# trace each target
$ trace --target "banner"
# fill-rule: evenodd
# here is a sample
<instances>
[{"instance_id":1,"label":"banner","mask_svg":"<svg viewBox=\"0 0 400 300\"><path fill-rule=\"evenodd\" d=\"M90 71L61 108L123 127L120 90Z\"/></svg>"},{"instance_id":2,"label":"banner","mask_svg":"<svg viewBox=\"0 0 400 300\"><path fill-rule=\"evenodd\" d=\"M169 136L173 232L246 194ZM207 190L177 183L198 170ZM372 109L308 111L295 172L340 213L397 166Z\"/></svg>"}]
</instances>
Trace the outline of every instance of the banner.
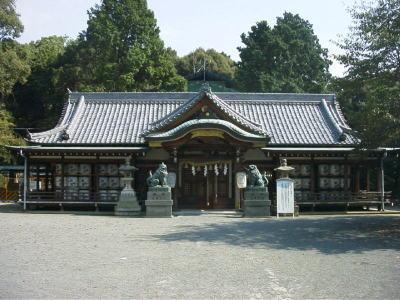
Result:
<instances>
[{"instance_id":1,"label":"banner","mask_svg":"<svg viewBox=\"0 0 400 300\"><path fill-rule=\"evenodd\" d=\"M287 213L294 214L294 182L292 179L286 178L280 178L282 179L277 179L277 216L281 213Z\"/></svg>"}]
</instances>

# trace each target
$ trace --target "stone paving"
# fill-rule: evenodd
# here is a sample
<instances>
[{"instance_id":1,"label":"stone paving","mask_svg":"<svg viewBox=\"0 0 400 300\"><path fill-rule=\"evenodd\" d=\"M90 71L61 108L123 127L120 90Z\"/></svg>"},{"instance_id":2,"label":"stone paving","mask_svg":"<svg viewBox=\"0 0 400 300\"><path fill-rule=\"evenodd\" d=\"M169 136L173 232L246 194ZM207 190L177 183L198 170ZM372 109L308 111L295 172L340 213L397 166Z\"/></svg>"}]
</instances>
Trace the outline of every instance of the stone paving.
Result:
<instances>
[{"instance_id":1,"label":"stone paving","mask_svg":"<svg viewBox=\"0 0 400 300\"><path fill-rule=\"evenodd\" d=\"M280 218L252 219L242 218L234 214L202 214L188 213L169 219L126 218L92 213L72 212L56 213L44 212L24 213L4 205L0 205L0 298L88 298L203 299L310 299L395 299L399 299L400 257L400 215L314 216L302 216L298 218Z\"/></svg>"}]
</instances>

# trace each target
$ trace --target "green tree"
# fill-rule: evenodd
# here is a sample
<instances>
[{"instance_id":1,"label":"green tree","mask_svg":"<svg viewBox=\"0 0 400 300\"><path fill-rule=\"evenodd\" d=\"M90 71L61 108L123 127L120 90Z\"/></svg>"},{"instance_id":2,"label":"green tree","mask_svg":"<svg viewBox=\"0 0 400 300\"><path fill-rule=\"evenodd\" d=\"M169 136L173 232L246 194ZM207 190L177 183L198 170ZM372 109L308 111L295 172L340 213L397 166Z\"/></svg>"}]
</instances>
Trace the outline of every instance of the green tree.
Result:
<instances>
[{"instance_id":1,"label":"green tree","mask_svg":"<svg viewBox=\"0 0 400 300\"><path fill-rule=\"evenodd\" d=\"M0 41L0 101L4 102L5 98L11 93L14 86L17 82L22 83L26 82L26 80L30 73L30 68L28 62L28 55L25 47L11 40L5 41Z\"/></svg>"},{"instance_id":2,"label":"green tree","mask_svg":"<svg viewBox=\"0 0 400 300\"><path fill-rule=\"evenodd\" d=\"M215 73L220 75L226 78L233 79L235 72L235 62L228 55L223 52L219 52L214 49L209 49L205 50L202 48L197 48L196 50L180 58L176 58L176 66L178 73L188 79L196 76L200 73L202 73L204 61L205 62L207 71Z\"/></svg>"},{"instance_id":3,"label":"green tree","mask_svg":"<svg viewBox=\"0 0 400 300\"><path fill-rule=\"evenodd\" d=\"M177 74L171 52L166 49L159 35L159 31L152 11L147 8L146 0L103 0L101 5L97 5L90 10L87 30L81 33L77 42L68 47L66 55L71 61L65 64L60 74L70 88L80 90L109 91L159 91L184 90L186 81Z\"/></svg>"},{"instance_id":4,"label":"green tree","mask_svg":"<svg viewBox=\"0 0 400 300\"><path fill-rule=\"evenodd\" d=\"M350 9L353 22L349 34L338 43L345 53L337 57L348 69L345 77L334 81L339 100L347 109L347 113L355 129L359 132L362 142L361 147L372 148L383 146L392 146L399 147L400 143L400 0L379 0L366 5L357 5ZM385 175L386 188L400 195L400 159L396 158L385 166Z\"/></svg>"},{"instance_id":5,"label":"green tree","mask_svg":"<svg viewBox=\"0 0 400 300\"><path fill-rule=\"evenodd\" d=\"M66 90L59 87L58 72L61 57L65 50L66 37L52 36L43 38L38 41L29 43L26 47L28 54L28 59L31 70L31 73L27 79L26 83L17 83L14 87L12 96L8 97L7 103L9 108L13 113L19 127L36 127L47 128L52 126L56 121L61 110Z\"/></svg>"},{"instance_id":6,"label":"green tree","mask_svg":"<svg viewBox=\"0 0 400 300\"><path fill-rule=\"evenodd\" d=\"M26 61L26 52L23 46L20 45L12 39L19 37L23 30L23 26L19 19L19 15L16 13L14 0L0 0L0 101L3 102L6 96L11 93L13 86L18 82L24 83L30 72L29 64Z\"/></svg>"},{"instance_id":7,"label":"green tree","mask_svg":"<svg viewBox=\"0 0 400 300\"><path fill-rule=\"evenodd\" d=\"M11 114L5 109L4 104L0 104L0 162L2 163L11 161L12 157L10 153L3 145L23 145L24 141L13 133L13 128L14 126Z\"/></svg>"},{"instance_id":8,"label":"green tree","mask_svg":"<svg viewBox=\"0 0 400 300\"><path fill-rule=\"evenodd\" d=\"M26 61L27 55L25 48L12 39L19 37L23 30L23 26L15 9L15 0L0 0L0 145L19 145L23 144L23 140L14 135L13 126L14 128L13 119L10 113L5 107L4 101L11 92L14 85L18 82L25 82L26 78L30 72L30 68ZM11 162L11 154L2 146L0 146L0 163Z\"/></svg>"},{"instance_id":9,"label":"green tree","mask_svg":"<svg viewBox=\"0 0 400 300\"><path fill-rule=\"evenodd\" d=\"M355 6L350 10L354 24L350 29L350 33L338 44L344 50L344 54L337 57L347 68L347 75L342 79L336 80L335 84L339 91L339 99L348 109L348 115L353 115L353 121L360 133L364 146L369 147L400 145L400 8L400 0L379 0L369 5Z\"/></svg>"},{"instance_id":10,"label":"green tree","mask_svg":"<svg viewBox=\"0 0 400 300\"><path fill-rule=\"evenodd\" d=\"M16 12L15 4L15 0L0 0L0 41L7 39L13 39L19 37L23 30L23 26L20 20L19 21L19 16Z\"/></svg>"},{"instance_id":11,"label":"green tree","mask_svg":"<svg viewBox=\"0 0 400 300\"><path fill-rule=\"evenodd\" d=\"M275 26L271 28L266 21L262 21L251 27L251 31L247 35L243 33L241 37L244 47L238 47L241 60L238 64L237 79L239 88L244 91L255 92L321 92L325 90L330 77L328 69L331 62L327 57L327 49L322 48L317 37L314 33L311 24L297 15L285 12L283 16L278 18Z\"/></svg>"}]
</instances>

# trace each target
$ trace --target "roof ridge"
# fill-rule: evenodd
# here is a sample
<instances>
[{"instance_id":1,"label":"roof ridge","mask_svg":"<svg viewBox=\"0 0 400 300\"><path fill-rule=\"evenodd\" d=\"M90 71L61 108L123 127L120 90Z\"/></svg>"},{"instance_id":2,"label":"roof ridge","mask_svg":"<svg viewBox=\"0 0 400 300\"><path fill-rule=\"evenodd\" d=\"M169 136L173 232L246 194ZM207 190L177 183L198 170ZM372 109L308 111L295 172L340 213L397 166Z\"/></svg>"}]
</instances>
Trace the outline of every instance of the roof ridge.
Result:
<instances>
[{"instance_id":1,"label":"roof ridge","mask_svg":"<svg viewBox=\"0 0 400 300\"><path fill-rule=\"evenodd\" d=\"M85 107L85 98L83 95L79 97L78 104L72 113L71 117L68 124L67 123L66 132L73 133L75 128L79 122L82 116L82 112L84 107Z\"/></svg>"},{"instance_id":2,"label":"roof ridge","mask_svg":"<svg viewBox=\"0 0 400 300\"><path fill-rule=\"evenodd\" d=\"M81 92L83 93L74 92L70 94L70 102L74 103L78 101L78 97L84 95L88 102L107 101L114 103L124 101L156 101L164 102L165 101L176 101L180 102L187 101L190 97L194 97L199 93L193 92ZM277 102L285 103L288 102L303 102L312 103L319 102L323 97L329 102L335 102L335 94L294 93L253 93L231 92L211 92L223 101L229 102L234 101L254 101Z\"/></svg>"},{"instance_id":3,"label":"roof ridge","mask_svg":"<svg viewBox=\"0 0 400 300\"><path fill-rule=\"evenodd\" d=\"M248 122L258 127L259 127L262 125L254 121L250 120L249 119L238 112L237 112L229 105L225 102L225 100L220 99L216 94L212 93L210 95L212 98L214 94L220 102L224 105L226 105L226 108L233 114L239 115L242 118Z\"/></svg>"},{"instance_id":4,"label":"roof ridge","mask_svg":"<svg viewBox=\"0 0 400 300\"><path fill-rule=\"evenodd\" d=\"M325 99L322 99L321 102L323 109L325 113L328 117L328 118L331 122L334 127L337 131L339 135L339 138L343 138L344 134L344 131L335 119L327 104Z\"/></svg>"},{"instance_id":5,"label":"roof ridge","mask_svg":"<svg viewBox=\"0 0 400 300\"><path fill-rule=\"evenodd\" d=\"M342 126L345 131L352 131L352 130L348 124L348 123L342 111L338 102L336 100L335 103L335 111L338 117L338 119L343 123L339 125Z\"/></svg>"},{"instance_id":6,"label":"roof ridge","mask_svg":"<svg viewBox=\"0 0 400 300\"><path fill-rule=\"evenodd\" d=\"M154 94L196 94L199 92L185 91L174 91L176 92L168 91L164 92L156 91L123 91L117 92L113 91L101 92L83 92L76 91L69 93L69 95L76 94L76 95L87 94ZM218 94L229 94L260 95L307 95L322 96L326 95L333 96L336 94L334 93L294 93L290 92L286 93L281 92L275 93L269 92L265 93L261 92L213 92L211 93Z\"/></svg>"},{"instance_id":7,"label":"roof ridge","mask_svg":"<svg viewBox=\"0 0 400 300\"><path fill-rule=\"evenodd\" d=\"M45 137L49 135L55 134L63 130L67 127L67 124L63 124L55 127L49 130L41 132L35 133L30 133L30 140L40 138Z\"/></svg>"}]
</instances>

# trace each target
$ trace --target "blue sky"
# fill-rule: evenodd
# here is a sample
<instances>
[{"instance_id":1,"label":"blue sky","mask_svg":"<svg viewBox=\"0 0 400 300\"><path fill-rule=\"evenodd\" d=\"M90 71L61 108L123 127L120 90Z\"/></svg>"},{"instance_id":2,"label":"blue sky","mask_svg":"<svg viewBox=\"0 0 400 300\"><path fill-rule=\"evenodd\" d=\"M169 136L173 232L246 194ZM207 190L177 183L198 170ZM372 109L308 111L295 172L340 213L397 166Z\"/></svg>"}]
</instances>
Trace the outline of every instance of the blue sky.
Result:
<instances>
[{"instance_id":1,"label":"blue sky","mask_svg":"<svg viewBox=\"0 0 400 300\"><path fill-rule=\"evenodd\" d=\"M148 5L155 13L161 32L161 36L167 46L171 47L177 51L179 55L184 55L198 47L211 48L227 53L235 60L240 59L236 47L241 46L240 34L249 31L251 26L261 20L266 20L271 24L275 23L276 17L282 16L285 11L297 13L312 24L322 46L328 49L331 55L341 53L333 41L339 40L338 35L343 35L347 33L351 20L346 8L354 3L354 0L241 0L148 0ZM28 42L49 35L64 35L74 38L78 33L86 28L87 14L87 9L102 1L98 0L16 0L17 10L25 27L25 31L19 41ZM345 69L335 61L330 70L335 76L341 76Z\"/></svg>"}]
</instances>

